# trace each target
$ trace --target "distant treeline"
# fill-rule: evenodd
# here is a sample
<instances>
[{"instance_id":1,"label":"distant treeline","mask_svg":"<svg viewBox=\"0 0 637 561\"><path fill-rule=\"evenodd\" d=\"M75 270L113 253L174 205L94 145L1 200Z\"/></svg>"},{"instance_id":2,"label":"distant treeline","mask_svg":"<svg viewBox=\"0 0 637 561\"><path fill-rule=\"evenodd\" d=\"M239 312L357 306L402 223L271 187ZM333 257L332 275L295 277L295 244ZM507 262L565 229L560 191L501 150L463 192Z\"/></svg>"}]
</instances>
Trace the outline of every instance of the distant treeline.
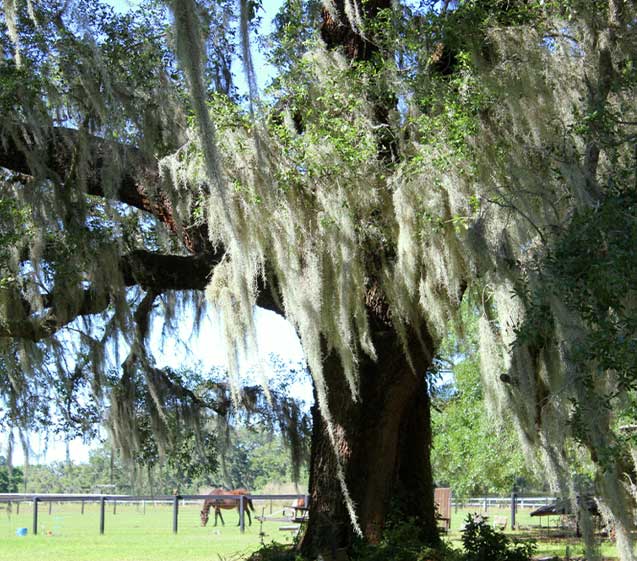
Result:
<instances>
[{"instance_id":1,"label":"distant treeline","mask_svg":"<svg viewBox=\"0 0 637 561\"><path fill-rule=\"evenodd\" d=\"M151 467L124 462L106 443L90 452L88 463L59 462L21 467L14 467L10 478L6 459L0 456L0 492L59 493L78 493L99 492L125 494L171 494L177 489L182 493L198 493L200 488L209 486L244 487L251 489L259 489L274 483L282 484L292 481L292 472L289 452L285 447L280 435L267 434L244 429L239 431L232 446L227 449L217 463L217 467L212 473L200 473L194 477L183 475L196 471L167 460L159 462Z\"/></svg>"}]
</instances>

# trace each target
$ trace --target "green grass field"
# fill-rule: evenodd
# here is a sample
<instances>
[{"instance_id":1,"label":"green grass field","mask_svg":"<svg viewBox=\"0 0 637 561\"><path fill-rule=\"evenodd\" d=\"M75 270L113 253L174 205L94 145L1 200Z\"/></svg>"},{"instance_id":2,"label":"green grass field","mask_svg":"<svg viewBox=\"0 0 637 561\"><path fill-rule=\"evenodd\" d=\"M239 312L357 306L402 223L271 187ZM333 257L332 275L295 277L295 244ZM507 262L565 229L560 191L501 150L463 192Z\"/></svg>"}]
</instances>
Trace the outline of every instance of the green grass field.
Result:
<instances>
[{"instance_id":1,"label":"green grass field","mask_svg":"<svg viewBox=\"0 0 637 561\"><path fill-rule=\"evenodd\" d=\"M155 506L149 502L144 512L137 504L118 503L116 515L111 504L106 506L105 535L99 536L99 509L97 504L87 505L82 516L79 504L53 504L49 515L47 503L40 503L38 536L31 533L32 515L31 505L23 502L18 515L14 507L10 514L5 510L0 510L0 561L162 561L237 560L245 557L260 546L260 524L256 519L243 535L237 527L238 517L236 511L224 511L226 526L201 528L199 520L200 503L180 507L178 535L172 534L172 510L170 505L162 504ZM544 519L542 528L538 528L538 519L530 518L528 510L518 510L517 523L530 529L512 532L507 528L506 533L512 537L536 539L538 546L537 556L581 556L583 551L581 541L559 528L559 518ZM264 542L292 543L291 532L278 531L282 522L265 522L263 526ZM451 532L446 537L454 547L461 547L460 528L467 514L478 509L466 509L453 512ZM602 553L605 558L616 558L615 547L609 542L602 542ZM488 513L490 521L496 516L509 516L509 509L490 509ZM270 503L255 503L257 514L264 508L266 516L270 514ZM24 537L15 536L19 527L28 527L28 535ZM284 505L273 505L274 514Z\"/></svg>"},{"instance_id":2,"label":"green grass field","mask_svg":"<svg viewBox=\"0 0 637 561\"><path fill-rule=\"evenodd\" d=\"M145 512L135 504L120 503L114 516L112 505L107 504L104 535L99 535L99 508L97 504L87 505L82 516L79 504L52 504L52 514L48 515L48 504L42 502L39 507L38 535L32 535L32 509L30 504L23 503L17 515L14 507L10 515L4 510L0 511L0 561L170 561L227 560L243 558L260 546L260 523L256 521L241 534L237 526L238 516L236 510L222 512L227 526L214 528L211 521L206 529L201 527L199 517L200 503L180 507L178 535L172 534L172 507L167 505L147 503ZM292 532L279 532L278 527L286 524L266 521L263 525L264 542L292 543ZM267 517L270 504L255 502L257 514L263 506ZM22 526L29 529L26 537L17 537L15 531Z\"/></svg>"}]
</instances>

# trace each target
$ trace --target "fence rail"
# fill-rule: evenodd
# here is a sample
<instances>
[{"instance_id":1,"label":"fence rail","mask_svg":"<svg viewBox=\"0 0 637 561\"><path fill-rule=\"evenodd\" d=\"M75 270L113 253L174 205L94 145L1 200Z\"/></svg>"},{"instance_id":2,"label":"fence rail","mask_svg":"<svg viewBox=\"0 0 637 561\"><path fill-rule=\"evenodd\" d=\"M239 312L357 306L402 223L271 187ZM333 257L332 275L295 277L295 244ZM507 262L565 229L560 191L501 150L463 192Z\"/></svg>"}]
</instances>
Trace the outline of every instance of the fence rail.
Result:
<instances>
[{"instance_id":1,"label":"fence rail","mask_svg":"<svg viewBox=\"0 0 637 561\"><path fill-rule=\"evenodd\" d=\"M143 503L145 508L146 502L159 503L166 503L172 505L172 533L178 533L179 510L181 505L190 504L196 501L208 500L233 500L237 502L239 513L239 524L241 533L245 531L245 500L261 500L280 501L295 500L303 497L306 507L309 503L309 496L305 494L260 494L238 495L183 494L175 495L141 495L91 494L35 494L5 493L0 495L0 503L15 504L19 510L20 503L31 503L33 507L33 515L32 528L33 534L37 534L38 530L39 503L49 503L49 515L53 503L67 503L72 502L81 503L83 515L85 503L99 503L99 533L104 534L105 530L105 511L108 504L113 505L113 514L115 514L118 503L134 502ZM477 507L487 512L491 508L503 508L510 507L511 517L511 527L515 527L515 519L516 511L520 508L533 508L554 503L557 499L553 497L522 497L515 495L508 497L474 497L454 501L451 505L455 508Z\"/></svg>"},{"instance_id":2,"label":"fence rail","mask_svg":"<svg viewBox=\"0 0 637 561\"><path fill-rule=\"evenodd\" d=\"M500 508L509 506L511 502L511 496L506 497L475 497L455 500L452 504L454 508L477 507L487 510L490 508ZM517 496L516 499L517 508L535 508L556 502L557 498L552 496L540 497L527 497Z\"/></svg>"},{"instance_id":3,"label":"fence rail","mask_svg":"<svg viewBox=\"0 0 637 561\"><path fill-rule=\"evenodd\" d=\"M35 493L31 494L11 493L0 494L0 502L27 501L31 501L36 498L43 501L55 501L53 502L90 500L97 501L103 498L107 500L128 501L145 501L173 502L175 495L184 500L225 499L240 500L240 496L232 495L190 494L168 495L147 495L143 496L131 495L101 494L47 494ZM244 497L254 500L291 500L308 497L306 494L249 494Z\"/></svg>"},{"instance_id":4,"label":"fence rail","mask_svg":"<svg viewBox=\"0 0 637 561\"><path fill-rule=\"evenodd\" d=\"M239 511L239 524L241 533L245 532L245 500L294 500L304 498L306 507L309 503L309 494L260 494L238 495L187 494L152 496L90 494L42 494L2 493L0 497L0 503L17 504L18 508L20 503L27 502L31 503L33 507L32 533L37 536L38 529L39 503L49 503L49 515L52 503L59 503L80 502L84 514L84 503L89 502L95 502L99 504L99 534L105 534L105 512L107 503L113 504L114 513L118 502L142 502L167 503L172 504L172 533L178 533L178 526L179 506L187 501L214 500L236 500Z\"/></svg>"}]
</instances>

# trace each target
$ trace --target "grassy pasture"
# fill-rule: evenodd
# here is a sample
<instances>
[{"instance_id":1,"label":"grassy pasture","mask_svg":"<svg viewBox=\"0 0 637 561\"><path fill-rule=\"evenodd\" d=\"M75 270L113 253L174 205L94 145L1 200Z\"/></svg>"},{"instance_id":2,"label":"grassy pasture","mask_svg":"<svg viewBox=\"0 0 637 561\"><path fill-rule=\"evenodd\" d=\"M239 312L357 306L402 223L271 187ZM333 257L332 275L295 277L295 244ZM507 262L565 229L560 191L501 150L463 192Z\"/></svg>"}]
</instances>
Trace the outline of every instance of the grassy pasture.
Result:
<instances>
[{"instance_id":1,"label":"grassy pasture","mask_svg":"<svg viewBox=\"0 0 637 561\"><path fill-rule=\"evenodd\" d=\"M31 504L23 503L18 514L13 510L10 515L4 510L0 510L0 561L163 561L236 560L246 556L260 546L260 523L255 520L242 536L237 526L238 514L233 510L222 511L227 526L201 528L199 521L200 502L179 507L179 534L172 534L172 510L171 505L147 502L145 512L140 506L130 503L117 503L117 512L113 515L113 505L107 503L105 523L105 535L99 536L99 505L86 503L84 515L80 514L80 505L73 503L54 503L49 516L47 502L39 505L39 532L37 536L31 535L32 513ZM560 517L543 518L543 528L538 528L538 518L531 518L527 509L519 509L516 517L518 524L529 529L512 531L507 527L506 534L522 539L534 538L538 543L538 557L551 555L577 557L583 554L582 541L560 527ZM451 531L446 538L454 547L461 548L460 528L468 513L480 510L467 508L453 512ZM280 522L265 522L263 526L265 542L292 543L292 533L279 531ZM602 543L603 558L616 558L616 551L612 544L607 541ZM509 509L492 509L486 513L491 521L496 516L509 517ZM264 507L266 516L270 514L270 502L254 502L257 515ZM15 530L21 527L29 528L27 537L16 537ZM272 508L275 515L285 504L274 503Z\"/></svg>"},{"instance_id":2,"label":"grassy pasture","mask_svg":"<svg viewBox=\"0 0 637 561\"><path fill-rule=\"evenodd\" d=\"M87 503L82 516L79 503L54 503L49 516L47 503L40 503L38 510L39 515L38 536L31 535L32 509L29 503L21 503L19 515L14 509L10 515L4 510L0 510L0 561L197 561L201 560L240 559L260 546L260 523L254 519L251 527L247 526L243 535L237 526L238 516L236 510L222 510L226 526L212 527L213 517L205 529L200 526L199 514L201 503L180 506L178 535L172 533L172 505L147 502L145 512L139 505L119 502L113 515L113 505L107 503L105 519L105 535L99 536L99 505ZM293 533L279 531L280 522L265 522L263 526L264 542L291 543ZM264 508L267 517L270 510L270 502L255 502L256 515ZM16 537L16 528L28 527L28 536ZM274 512L284 506L274 504Z\"/></svg>"}]
</instances>

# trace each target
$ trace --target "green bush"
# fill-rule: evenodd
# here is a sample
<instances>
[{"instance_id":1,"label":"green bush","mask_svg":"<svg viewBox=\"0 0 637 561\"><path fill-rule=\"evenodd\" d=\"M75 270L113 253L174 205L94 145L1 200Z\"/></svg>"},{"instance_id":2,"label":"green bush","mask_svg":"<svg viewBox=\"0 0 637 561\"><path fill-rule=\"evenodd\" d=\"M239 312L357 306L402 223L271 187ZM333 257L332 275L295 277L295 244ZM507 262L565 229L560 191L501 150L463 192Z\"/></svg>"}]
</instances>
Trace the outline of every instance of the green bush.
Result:
<instances>
[{"instance_id":1,"label":"green bush","mask_svg":"<svg viewBox=\"0 0 637 561\"><path fill-rule=\"evenodd\" d=\"M302 559L289 544L282 544L275 542L269 544L265 544L248 558L248 561L302 561Z\"/></svg>"},{"instance_id":2,"label":"green bush","mask_svg":"<svg viewBox=\"0 0 637 561\"><path fill-rule=\"evenodd\" d=\"M381 542L377 545L373 545L363 542L358 543L354 549L351 559L357 561L462 561L461 554L443 543L434 548L424 545L421 539L422 531L417 517L408 519L397 521L391 518L385 530Z\"/></svg>"},{"instance_id":3,"label":"green bush","mask_svg":"<svg viewBox=\"0 0 637 561\"><path fill-rule=\"evenodd\" d=\"M497 531L488 525L483 517L469 514L466 520L462 538L464 549L463 561L529 561L536 548L535 542L519 542L515 540L511 540L502 533Z\"/></svg>"}]
</instances>

